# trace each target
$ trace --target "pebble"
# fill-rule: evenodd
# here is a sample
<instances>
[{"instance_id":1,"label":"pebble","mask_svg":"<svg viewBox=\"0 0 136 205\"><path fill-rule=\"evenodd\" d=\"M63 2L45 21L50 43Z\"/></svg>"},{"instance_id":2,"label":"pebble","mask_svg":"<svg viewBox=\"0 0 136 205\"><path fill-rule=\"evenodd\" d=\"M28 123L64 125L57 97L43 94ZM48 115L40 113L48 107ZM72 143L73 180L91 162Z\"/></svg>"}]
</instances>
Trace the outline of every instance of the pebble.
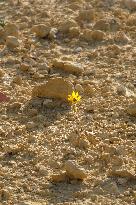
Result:
<instances>
[{"instance_id":1,"label":"pebble","mask_svg":"<svg viewBox=\"0 0 136 205\"><path fill-rule=\"evenodd\" d=\"M0 192L0 201L5 201L9 200L10 195L9 191L5 189L1 189Z\"/></svg>"},{"instance_id":2,"label":"pebble","mask_svg":"<svg viewBox=\"0 0 136 205\"><path fill-rule=\"evenodd\" d=\"M66 181L66 177L67 177L65 172L61 172L57 174L54 174L50 175L50 180L53 182L58 183Z\"/></svg>"},{"instance_id":3,"label":"pebble","mask_svg":"<svg viewBox=\"0 0 136 205\"><path fill-rule=\"evenodd\" d=\"M7 23L4 27L6 36L13 36L17 38L18 38L19 34L19 30L17 25L14 23L8 22L10 23Z\"/></svg>"},{"instance_id":4,"label":"pebble","mask_svg":"<svg viewBox=\"0 0 136 205\"><path fill-rule=\"evenodd\" d=\"M52 39L56 39L56 37L58 30L57 28L51 28L49 34L49 38Z\"/></svg>"},{"instance_id":5,"label":"pebble","mask_svg":"<svg viewBox=\"0 0 136 205\"><path fill-rule=\"evenodd\" d=\"M26 128L30 130L30 129L34 129L36 126L37 125L33 122L29 122L26 124Z\"/></svg>"},{"instance_id":6,"label":"pebble","mask_svg":"<svg viewBox=\"0 0 136 205\"><path fill-rule=\"evenodd\" d=\"M22 81L23 82L21 77L19 76L15 76L17 77L14 77L12 82L18 85L22 85Z\"/></svg>"},{"instance_id":7,"label":"pebble","mask_svg":"<svg viewBox=\"0 0 136 205\"><path fill-rule=\"evenodd\" d=\"M13 49L17 47L19 47L20 44L18 39L16 37L12 36L8 36L6 39L6 43L7 47L11 48L12 49Z\"/></svg>"},{"instance_id":8,"label":"pebble","mask_svg":"<svg viewBox=\"0 0 136 205\"><path fill-rule=\"evenodd\" d=\"M38 110L34 108L30 108L32 109L28 109L28 114L32 117L38 115Z\"/></svg>"},{"instance_id":9,"label":"pebble","mask_svg":"<svg viewBox=\"0 0 136 205\"><path fill-rule=\"evenodd\" d=\"M1 68L0 70L0 78L2 78L5 74L3 70Z\"/></svg>"},{"instance_id":10,"label":"pebble","mask_svg":"<svg viewBox=\"0 0 136 205\"><path fill-rule=\"evenodd\" d=\"M66 33L70 31L68 30L72 27L78 27L78 25L76 21L72 19L68 19L70 20L64 21L62 22L59 28L59 31L63 32L61 33Z\"/></svg>"},{"instance_id":11,"label":"pebble","mask_svg":"<svg viewBox=\"0 0 136 205\"><path fill-rule=\"evenodd\" d=\"M15 112L16 111L20 111L20 110L22 106L22 104L18 102L14 102L10 104L9 104L7 108L9 110L13 112L14 111Z\"/></svg>"},{"instance_id":12,"label":"pebble","mask_svg":"<svg viewBox=\"0 0 136 205\"><path fill-rule=\"evenodd\" d=\"M126 88L124 86L120 85L118 87L117 85L116 91L117 89L117 94L120 95L126 95Z\"/></svg>"},{"instance_id":13,"label":"pebble","mask_svg":"<svg viewBox=\"0 0 136 205\"><path fill-rule=\"evenodd\" d=\"M82 52L83 48L82 50L82 47L77 47L74 52L77 53Z\"/></svg>"},{"instance_id":14,"label":"pebble","mask_svg":"<svg viewBox=\"0 0 136 205\"><path fill-rule=\"evenodd\" d=\"M22 63L20 66L20 70L24 72L27 72L29 70L30 66L26 63Z\"/></svg>"},{"instance_id":15,"label":"pebble","mask_svg":"<svg viewBox=\"0 0 136 205\"><path fill-rule=\"evenodd\" d=\"M132 116L136 117L136 104L132 104L130 105L129 105L127 109L127 113Z\"/></svg>"},{"instance_id":16,"label":"pebble","mask_svg":"<svg viewBox=\"0 0 136 205\"><path fill-rule=\"evenodd\" d=\"M116 176L126 178L132 179L136 179L136 175L134 170L133 169L129 170L124 168L125 169L116 169L112 168L114 169L110 170L109 169L108 176Z\"/></svg>"},{"instance_id":17,"label":"pebble","mask_svg":"<svg viewBox=\"0 0 136 205\"><path fill-rule=\"evenodd\" d=\"M85 170L82 168L74 161L69 160L69 162L68 160L65 164L65 168L67 176L71 178L72 179L78 179L82 180L86 178L87 178L87 174Z\"/></svg>"},{"instance_id":18,"label":"pebble","mask_svg":"<svg viewBox=\"0 0 136 205\"><path fill-rule=\"evenodd\" d=\"M78 27L71 27L69 30L69 37L74 38L78 37L80 33L80 28Z\"/></svg>"},{"instance_id":19,"label":"pebble","mask_svg":"<svg viewBox=\"0 0 136 205\"><path fill-rule=\"evenodd\" d=\"M83 85L77 84L75 86L75 90L81 93L85 92L84 91L83 87L81 86Z\"/></svg>"},{"instance_id":20,"label":"pebble","mask_svg":"<svg viewBox=\"0 0 136 205\"><path fill-rule=\"evenodd\" d=\"M91 36L92 34L92 39L96 41L100 41L104 40L105 36L105 33L103 31L97 30L92 31L92 32Z\"/></svg>"},{"instance_id":21,"label":"pebble","mask_svg":"<svg viewBox=\"0 0 136 205\"><path fill-rule=\"evenodd\" d=\"M56 68L64 70L64 71L78 75L82 74L84 71L84 69L80 64L68 61L64 61L60 59L55 59L53 62L53 66Z\"/></svg>"},{"instance_id":22,"label":"pebble","mask_svg":"<svg viewBox=\"0 0 136 205\"><path fill-rule=\"evenodd\" d=\"M105 33L103 31L97 30L93 30L93 31L89 29L84 29L83 33L81 34L81 38L87 41L100 41L104 40L105 36Z\"/></svg>"},{"instance_id":23,"label":"pebble","mask_svg":"<svg viewBox=\"0 0 136 205\"><path fill-rule=\"evenodd\" d=\"M91 96L95 94L96 90L94 86L89 84L85 85L84 86L84 93L89 96Z\"/></svg>"},{"instance_id":24,"label":"pebble","mask_svg":"<svg viewBox=\"0 0 136 205\"><path fill-rule=\"evenodd\" d=\"M88 29L84 29L82 34L80 35L81 39L85 40L86 41L92 41L92 30Z\"/></svg>"},{"instance_id":25,"label":"pebble","mask_svg":"<svg viewBox=\"0 0 136 205\"><path fill-rule=\"evenodd\" d=\"M50 30L50 25L46 24L38 24L40 25L35 25L33 26L31 31L34 33L35 33L36 37L43 38L47 36L49 34Z\"/></svg>"}]
</instances>

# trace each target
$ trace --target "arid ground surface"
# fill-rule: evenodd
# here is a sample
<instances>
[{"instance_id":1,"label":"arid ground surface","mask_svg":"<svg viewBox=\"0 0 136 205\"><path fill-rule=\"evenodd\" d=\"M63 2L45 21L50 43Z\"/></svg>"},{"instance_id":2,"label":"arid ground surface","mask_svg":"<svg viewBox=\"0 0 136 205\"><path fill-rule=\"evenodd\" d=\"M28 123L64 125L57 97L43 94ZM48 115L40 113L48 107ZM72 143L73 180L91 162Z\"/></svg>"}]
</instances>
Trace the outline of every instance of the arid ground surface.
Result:
<instances>
[{"instance_id":1,"label":"arid ground surface","mask_svg":"<svg viewBox=\"0 0 136 205\"><path fill-rule=\"evenodd\" d=\"M136 200L136 0L130 0L19 0L0 0L0 205L136 205ZM77 111L74 111L67 101L67 96L74 90L78 92L82 99L77 104Z\"/></svg>"}]
</instances>

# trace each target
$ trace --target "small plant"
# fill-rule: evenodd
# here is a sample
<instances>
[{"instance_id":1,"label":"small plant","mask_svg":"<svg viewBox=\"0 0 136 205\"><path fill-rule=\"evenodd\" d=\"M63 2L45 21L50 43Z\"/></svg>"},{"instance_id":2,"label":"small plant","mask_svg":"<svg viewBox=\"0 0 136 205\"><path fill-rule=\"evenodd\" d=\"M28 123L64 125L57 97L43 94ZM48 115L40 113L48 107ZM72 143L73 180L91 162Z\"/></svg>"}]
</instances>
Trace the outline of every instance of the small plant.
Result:
<instances>
[{"instance_id":1,"label":"small plant","mask_svg":"<svg viewBox=\"0 0 136 205\"><path fill-rule=\"evenodd\" d=\"M68 100L72 106L73 111L76 112L77 112L77 108L76 104L81 100L81 96L78 94L78 92L73 91L71 95L68 95Z\"/></svg>"}]
</instances>

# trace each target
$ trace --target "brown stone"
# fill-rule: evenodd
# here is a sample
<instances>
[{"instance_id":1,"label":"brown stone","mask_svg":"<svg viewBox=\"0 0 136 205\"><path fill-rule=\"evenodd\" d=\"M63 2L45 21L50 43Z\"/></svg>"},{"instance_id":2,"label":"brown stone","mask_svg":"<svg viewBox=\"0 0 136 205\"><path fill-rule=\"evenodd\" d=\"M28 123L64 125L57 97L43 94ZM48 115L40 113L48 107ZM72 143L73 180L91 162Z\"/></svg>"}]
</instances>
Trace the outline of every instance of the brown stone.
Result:
<instances>
[{"instance_id":1,"label":"brown stone","mask_svg":"<svg viewBox=\"0 0 136 205\"><path fill-rule=\"evenodd\" d=\"M57 183L62 182L66 180L66 173L65 172L61 172L57 174L52 174L50 177L50 178L52 182L56 182Z\"/></svg>"},{"instance_id":2,"label":"brown stone","mask_svg":"<svg viewBox=\"0 0 136 205\"><path fill-rule=\"evenodd\" d=\"M37 37L43 38L47 36L49 34L50 30L50 25L45 25L47 24L43 25L45 24L38 24L40 25L36 25L32 27L32 32L34 32Z\"/></svg>"},{"instance_id":3,"label":"brown stone","mask_svg":"<svg viewBox=\"0 0 136 205\"><path fill-rule=\"evenodd\" d=\"M77 74L77 75L83 73L84 69L80 66L82 65L72 62L68 61L64 61L60 59L55 59L53 62L53 66L56 68L61 69L67 72Z\"/></svg>"},{"instance_id":4,"label":"brown stone","mask_svg":"<svg viewBox=\"0 0 136 205\"><path fill-rule=\"evenodd\" d=\"M8 36L6 39L6 44L9 48L14 49L14 48L19 47L19 42L17 38L13 36Z\"/></svg>"},{"instance_id":5,"label":"brown stone","mask_svg":"<svg viewBox=\"0 0 136 205\"><path fill-rule=\"evenodd\" d=\"M136 117L136 104L131 104L127 109L128 114L132 115L132 116Z\"/></svg>"},{"instance_id":6,"label":"brown stone","mask_svg":"<svg viewBox=\"0 0 136 205\"><path fill-rule=\"evenodd\" d=\"M82 180L86 178L87 176L87 174L85 170L78 165L74 161L70 161L70 160L65 163L65 168L67 176L71 178L72 179L78 179Z\"/></svg>"},{"instance_id":7,"label":"brown stone","mask_svg":"<svg viewBox=\"0 0 136 205\"><path fill-rule=\"evenodd\" d=\"M32 93L32 97L42 97L53 98L64 99L62 100L67 99L68 94L71 94L73 90L73 86L70 82L58 77L59 78L54 78L49 80L46 84L37 85L33 88Z\"/></svg>"},{"instance_id":8,"label":"brown stone","mask_svg":"<svg viewBox=\"0 0 136 205\"><path fill-rule=\"evenodd\" d=\"M129 178L136 179L136 174L134 170L132 169L133 170L121 169L112 169L111 171L110 169L108 175L111 176L124 177Z\"/></svg>"},{"instance_id":9,"label":"brown stone","mask_svg":"<svg viewBox=\"0 0 136 205\"><path fill-rule=\"evenodd\" d=\"M7 23L4 28L5 28L6 37L7 36L13 36L17 38L18 38L19 34L18 27L15 23Z\"/></svg>"}]
</instances>

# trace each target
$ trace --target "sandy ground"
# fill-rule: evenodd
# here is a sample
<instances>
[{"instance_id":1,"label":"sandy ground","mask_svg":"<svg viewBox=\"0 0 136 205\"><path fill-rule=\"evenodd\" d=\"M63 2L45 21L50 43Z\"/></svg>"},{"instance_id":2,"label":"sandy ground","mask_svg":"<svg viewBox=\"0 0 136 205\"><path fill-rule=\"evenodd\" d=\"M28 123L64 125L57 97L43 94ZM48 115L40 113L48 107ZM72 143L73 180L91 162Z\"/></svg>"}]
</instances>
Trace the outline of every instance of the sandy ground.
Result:
<instances>
[{"instance_id":1,"label":"sandy ground","mask_svg":"<svg viewBox=\"0 0 136 205\"><path fill-rule=\"evenodd\" d=\"M135 0L58 0L23 0L17 1L13 0L0 0L0 118L0 205L113 205L136 205L136 200L136 4ZM69 85L72 90L78 91L81 96L81 100L77 105L77 112L73 111L71 107L63 98L67 95ZM51 83L47 88L47 82ZM43 89L39 86L43 84ZM5 97L3 101L2 94Z\"/></svg>"}]
</instances>

